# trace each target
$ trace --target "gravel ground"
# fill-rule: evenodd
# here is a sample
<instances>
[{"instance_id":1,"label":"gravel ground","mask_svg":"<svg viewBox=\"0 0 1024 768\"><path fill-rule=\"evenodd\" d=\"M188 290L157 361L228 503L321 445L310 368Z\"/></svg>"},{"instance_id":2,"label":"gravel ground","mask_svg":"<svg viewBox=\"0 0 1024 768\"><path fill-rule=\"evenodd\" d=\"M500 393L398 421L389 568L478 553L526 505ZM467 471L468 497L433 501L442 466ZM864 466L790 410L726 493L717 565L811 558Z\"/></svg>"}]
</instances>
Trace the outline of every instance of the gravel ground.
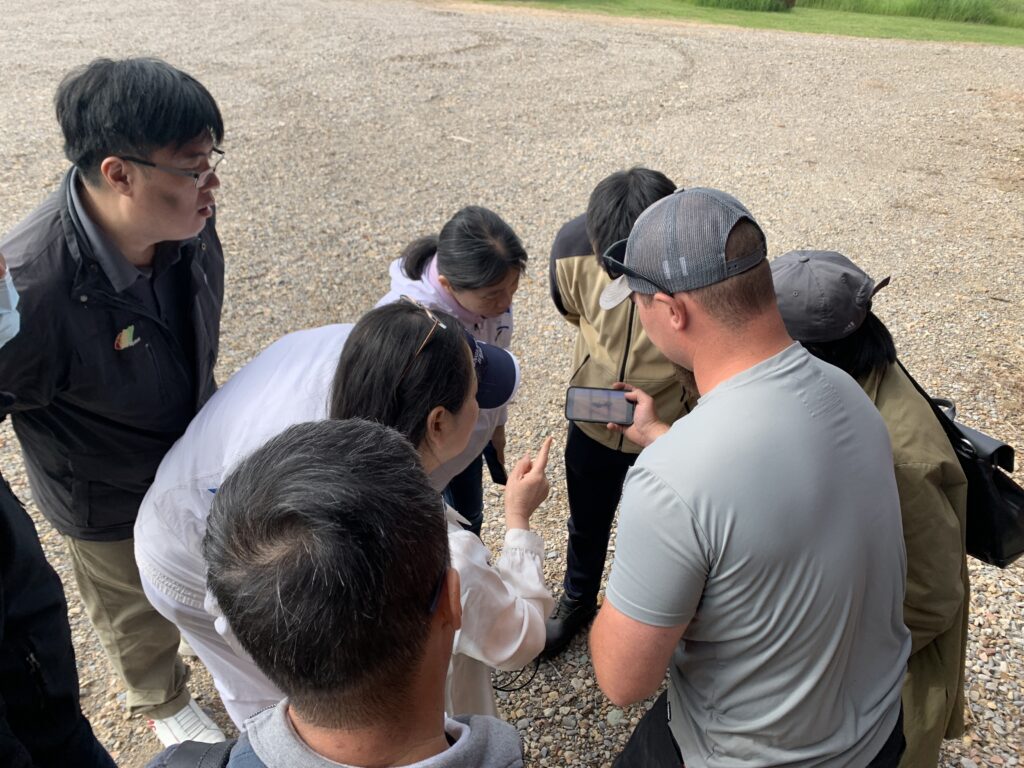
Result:
<instances>
[{"instance_id":1,"label":"gravel ground","mask_svg":"<svg viewBox=\"0 0 1024 768\"><path fill-rule=\"evenodd\" d=\"M0 35L0 232L9 229L58 183L64 167L50 99L64 70L99 55L156 54L200 77L221 103L228 129L219 225L229 262L220 369L222 381L273 339L295 329L357 318L386 289L386 265L411 237L435 230L460 206L476 202L498 210L519 231L535 261L516 300L519 332L514 343L526 376L508 431L513 452L536 446L544 434L563 435L562 401L572 337L547 297L546 255L559 224L582 210L592 185L613 170L639 162L664 170L681 185L714 185L737 194L763 221L773 254L800 247L839 248L877 276L894 275L875 308L893 331L904 360L926 387L957 399L964 420L1024 447L1024 223L1024 49L839 38L554 14L469 4L310 0L232 0L201 6L171 1L121 4L104 0L5 2ZM944 749L943 766L1018 765L1022 751L1024 567L1001 571L971 561L973 592L969 663L970 735ZM502 712L521 730L532 766L608 766L644 708L613 709L596 688L584 643L579 640L524 691L503 695ZM142 722L123 715L123 695L83 613L59 537L37 514L44 546L66 584L87 716L122 766L141 766L159 747ZM566 506L562 466L556 458L550 470L553 492L534 520L548 542L547 577L557 591L563 573ZM0 468L24 500L31 500L10 428L0 427ZM203 666L194 663L193 691L224 725L228 723ZM501 534L500 499L492 490L485 537L494 544Z\"/></svg>"}]
</instances>

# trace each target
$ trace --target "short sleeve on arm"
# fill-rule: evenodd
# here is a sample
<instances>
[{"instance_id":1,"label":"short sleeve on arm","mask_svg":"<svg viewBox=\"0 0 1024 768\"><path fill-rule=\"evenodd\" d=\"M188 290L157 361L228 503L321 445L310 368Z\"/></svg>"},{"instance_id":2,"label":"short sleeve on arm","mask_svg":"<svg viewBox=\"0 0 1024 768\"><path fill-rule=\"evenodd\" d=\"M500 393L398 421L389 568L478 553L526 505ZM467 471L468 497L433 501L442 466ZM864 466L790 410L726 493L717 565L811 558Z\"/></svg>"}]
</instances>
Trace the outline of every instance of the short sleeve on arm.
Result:
<instances>
[{"instance_id":1,"label":"short sleeve on arm","mask_svg":"<svg viewBox=\"0 0 1024 768\"><path fill-rule=\"evenodd\" d=\"M636 621L653 626L666 627L689 624L696 612L712 562L710 545L689 507L676 493L654 474L643 468L634 468L627 477L621 505L615 555L607 590L607 597L617 610Z\"/></svg>"}]
</instances>

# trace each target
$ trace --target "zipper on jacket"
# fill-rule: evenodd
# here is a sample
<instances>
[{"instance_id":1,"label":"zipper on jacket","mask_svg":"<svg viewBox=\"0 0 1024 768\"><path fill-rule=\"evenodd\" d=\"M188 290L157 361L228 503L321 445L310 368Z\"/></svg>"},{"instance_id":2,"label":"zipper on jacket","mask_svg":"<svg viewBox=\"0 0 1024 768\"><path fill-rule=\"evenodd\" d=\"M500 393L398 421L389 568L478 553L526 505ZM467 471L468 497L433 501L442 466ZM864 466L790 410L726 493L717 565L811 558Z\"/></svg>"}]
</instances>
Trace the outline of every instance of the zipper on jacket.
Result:
<instances>
[{"instance_id":1,"label":"zipper on jacket","mask_svg":"<svg viewBox=\"0 0 1024 768\"><path fill-rule=\"evenodd\" d=\"M161 367L156 355L151 345L148 341L144 341L143 343L155 371L157 376L157 385L161 399L166 400L168 397L164 378L161 374Z\"/></svg>"},{"instance_id":2,"label":"zipper on jacket","mask_svg":"<svg viewBox=\"0 0 1024 768\"><path fill-rule=\"evenodd\" d=\"M573 382L578 374L590 358L590 354L588 352L569 378L569 385L574 387Z\"/></svg>"},{"instance_id":3,"label":"zipper on jacket","mask_svg":"<svg viewBox=\"0 0 1024 768\"><path fill-rule=\"evenodd\" d=\"M619 381L624 381L631 343L635 309L635 305L631 299L629 307L629 313L627 327L627 333L623 358L619 374ZM617 450L621 451L624 444L624 436L620 432Z\"/></svg>"},{"instance_id":4,"label":"zipper on jacket","mask_svg":"<svg viewBox=\"0 0 1024 768\"><path fill-rule=\"evenodd\" d=\"M30 646L25 657L30 676L35 684L38 693L40 697L40 703L45 702L48 698L48 691L42 675L42 666L36 657L34 651Z\"/></svg>"},{"instance_id":5,"label":"zipper on jacket","mask_svg":"<svg viewBox=\"0 0 1024 768\"><path fill-rule=\"evenodd\" d=\"M187 370L183 369L181 361L185 358L184 351L171 330L161 318L149 312L143 304L126 301L104 291L96 289L93 295L100 299L102 303L106 303L113 306L118 306L141 315L149 319L161 328L166 338L170 340L176 353L174 356L181 373L185 374L186 378L189 378ZM158 373L159 369L154 353L150 349L150 354ZM151 346L146 343L147 350Z\"/></svg>"},{"instance_id":6,"label":"zipper on jacket","mask_svg":"<svg viewBox=\"0 0 1024 768\"><path fill-rule=\"evenodd\" d=\"M24 648L25 653L24 657L29 675L35 686L38 698L34 703L38 706L32 716L36 719L36 725L45 729L59 727L58 716L51 705L52 693L43 672L43 667L35 654L35 647L30 638Z\"/></svg>"},{"instance_id":7,"label":"zipper on jacket","mask_svg":"<svg viewBox=\"0 0 1024 768\"><path fill-rule=\"evenodd\" d=\"M630 349L635 309L635 305L630 301L627 329L627 333L623 358L619 373L619 381L624 381Z\"/></svg>"}]
</instances>

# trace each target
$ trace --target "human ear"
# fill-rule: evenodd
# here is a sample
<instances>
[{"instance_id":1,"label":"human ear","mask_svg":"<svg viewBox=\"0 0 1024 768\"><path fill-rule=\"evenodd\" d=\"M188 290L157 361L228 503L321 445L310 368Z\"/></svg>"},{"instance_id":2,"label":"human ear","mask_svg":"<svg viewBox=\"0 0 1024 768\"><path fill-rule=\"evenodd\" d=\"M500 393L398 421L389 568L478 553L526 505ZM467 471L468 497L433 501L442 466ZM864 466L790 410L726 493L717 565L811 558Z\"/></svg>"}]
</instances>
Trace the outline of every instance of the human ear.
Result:
<instances>
[{"instance_id":1,"label":"human ear","mask_svg":"<svg viewBox=\"0 0 1024 768\"><path fill-rule=\"evenodd\" d=\"M433 453L437 456L441 455L444 444L447 436L448 426L448 411L442 406L435 406L428 414L426 427L425 438Z\"/></svg>"},{"instance_id":2,"label":"human ear","mask_svg":"<svg viewBox=\"0 0 1024 768\"><path fill-rule=\"evenodd\" d=\"M438 274L438 281L443 288L450 293L454 294L454 290L449 280L443 275Z\"/></svg>"},{"instance_id":3,"label":"human ear","mask_svg":"<svg viewBox=\"0 0 1024 768\"><path fill-rule=\"evenodd\" d=\"M127 196L131 195L133 179L129 172L128 164L120 158L115 156L108 156L101 162L99 170L104 183L117 193Z\"/></svg>"},{"instance_id":4,"label":"human ear","mask_svg":"<svg viewBox=\"0 0 1024 768\"><path fill-rule=\"evenodd\" d=\"M669 321L674 331L683 331L688 325L690 321L689 309L684 296L674 297L665 296L669 312Z\"/></svg>"},{"instance_id":5,"label":"human ear","mask_svg":"<svg viewBox=\"0 0 1024 768\"><path fill-rule=\"evenodd\" d=\"M663 308L667 311L667 316L672 329L677 331L685 328L688 322L688 314L683 295L675 296L659 291L652 298L652 302L661 304Z\"/></svg>"}]
</instances>

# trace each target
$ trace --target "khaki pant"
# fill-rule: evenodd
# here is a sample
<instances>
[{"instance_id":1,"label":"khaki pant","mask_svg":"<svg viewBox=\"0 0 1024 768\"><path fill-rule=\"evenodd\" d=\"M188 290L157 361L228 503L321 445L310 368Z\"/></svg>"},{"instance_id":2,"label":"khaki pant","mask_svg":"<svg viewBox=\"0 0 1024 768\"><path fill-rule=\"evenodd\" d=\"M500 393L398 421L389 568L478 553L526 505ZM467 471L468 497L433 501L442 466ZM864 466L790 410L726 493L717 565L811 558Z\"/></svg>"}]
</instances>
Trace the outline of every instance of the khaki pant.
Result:
<instances>
[{"instance_id":1,"label":"khaki pant","mask_svg":"<svg viewBox=\"0 0 1024 768\"><path fill-rule=\"evenodd\" d=\"M127 688L127 710L133 714L145 714L153 719L171 716L188 704L190 695L186 687L187 669L178 657L179 632L175 626L160 615L149 603L143 591L134 557L134 540L103 542L81 540L65 536L77 583L86 612L110 661Z\"/></svg>"},{"instance_id":2,"label":"khaki pant","mask_svg":"<svg viewBox=\"0 0 1024 768\"><path fill-rule=\"evenodd\" d=\"M211 675L227 712L238 729L244 730L246 719L263 709L277 704L285 696L266 676L243 650L231 643L218 632L214 616L204 610L174 599L162 592L142 573L142 585L152 605L164 616L173 621Z\"/></svg>"}]
</instances>

